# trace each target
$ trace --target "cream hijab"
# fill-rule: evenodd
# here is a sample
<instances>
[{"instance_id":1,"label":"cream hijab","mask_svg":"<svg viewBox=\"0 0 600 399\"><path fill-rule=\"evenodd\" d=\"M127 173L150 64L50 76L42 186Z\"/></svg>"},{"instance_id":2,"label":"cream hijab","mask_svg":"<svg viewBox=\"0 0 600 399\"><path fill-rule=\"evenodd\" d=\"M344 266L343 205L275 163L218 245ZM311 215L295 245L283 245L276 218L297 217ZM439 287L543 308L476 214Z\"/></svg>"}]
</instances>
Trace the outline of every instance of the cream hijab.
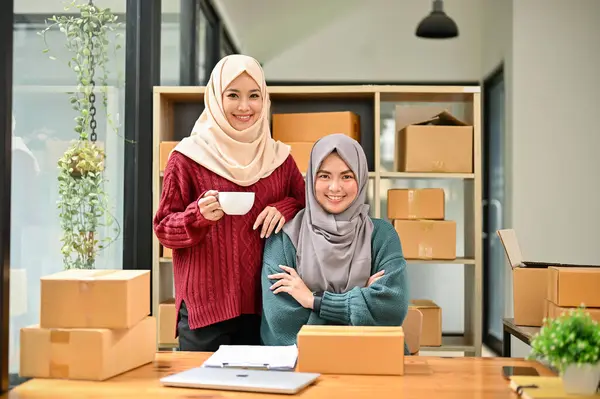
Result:
<instances>
[{"instance_id":1,"label":"cream hijab","mask_svg":"<svg viewBox=\"0 0 600 399\"><path fill-rule=\"evenodd\" d=\"M205 91L204 100L205 108L193 128L190 136L183 139L174 149L201 165L232 182L242 186L249 186L268 176L288 158L290 151L290 147L271 138L269 123L270 101L262 68L254 58L242 55L229 55L220 60L213 70ZM223 107L222 95L230 83L244 72L248 73L257 83L261 92L263 103L262 112L254 125L242 131L235 130L227 120Z\"/></svg>"},{"instance_id":2,"label":"cream hijab","mask_svg":"<svg viewBox=\"0 0 600 399\"><path fill-rule=\"evenodd\" d=\"M355 287L365 287L371 273L371 238L373 230L373 224L368 214L369 206L365 204L368 185L368 167L366 157L359 143L343 134L334 134L325 137L316 142L312 150L306 178L306 208L302 210L282 229L290 238L296 249L297 272L309 289L313 291L329 291L337 293L344 293ZM345 211L337 215L331 214L324 210L316 199L314 189L314 180L322 161L335 150L353 172L357 180L358 188L358 195Z\"/></svg>"}]
</instances>

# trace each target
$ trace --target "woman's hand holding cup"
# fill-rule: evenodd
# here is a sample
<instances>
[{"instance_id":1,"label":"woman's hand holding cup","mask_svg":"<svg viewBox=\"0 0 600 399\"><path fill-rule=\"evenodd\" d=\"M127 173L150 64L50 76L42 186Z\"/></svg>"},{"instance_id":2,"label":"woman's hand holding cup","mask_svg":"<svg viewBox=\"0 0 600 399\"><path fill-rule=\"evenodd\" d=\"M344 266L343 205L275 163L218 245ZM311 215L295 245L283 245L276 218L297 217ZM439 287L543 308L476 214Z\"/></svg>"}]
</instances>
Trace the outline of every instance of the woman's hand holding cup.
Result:
<instances>
[{"instance_id":1,"label":"woman's hand holding cup","mask_svg":"<svg viewBox=\"0 0 600 399\"><path fill-rule=\"evenodd\" d=\"M224 213L222 209L218 200L218 191L214 190L208 190L198 201L199 210L205 219L212 221L218 221L223 217Z\"/></svg>"}]
</instances>

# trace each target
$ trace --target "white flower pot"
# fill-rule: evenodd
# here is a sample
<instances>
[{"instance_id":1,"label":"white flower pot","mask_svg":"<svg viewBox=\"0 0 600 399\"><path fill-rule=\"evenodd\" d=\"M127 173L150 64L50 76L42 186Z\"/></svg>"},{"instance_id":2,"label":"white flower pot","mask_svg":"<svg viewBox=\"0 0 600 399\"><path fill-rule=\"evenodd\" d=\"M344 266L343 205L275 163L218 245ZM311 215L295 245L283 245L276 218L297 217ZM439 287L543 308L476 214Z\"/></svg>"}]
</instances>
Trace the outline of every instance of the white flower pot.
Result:
<instances>
[{"instance_id":1,"label":"white flower pot","mask_svg":"<svg viewBox=\"0 0 600 399\"><path fill-rule=\"evenodd\" d=\"M600 380L600 363L596 364L584 364L579 366L575 364L566 367L562 375L562 379L565 391L568 394L592 395L597 391Z\"/></svg>"}]
</instances>

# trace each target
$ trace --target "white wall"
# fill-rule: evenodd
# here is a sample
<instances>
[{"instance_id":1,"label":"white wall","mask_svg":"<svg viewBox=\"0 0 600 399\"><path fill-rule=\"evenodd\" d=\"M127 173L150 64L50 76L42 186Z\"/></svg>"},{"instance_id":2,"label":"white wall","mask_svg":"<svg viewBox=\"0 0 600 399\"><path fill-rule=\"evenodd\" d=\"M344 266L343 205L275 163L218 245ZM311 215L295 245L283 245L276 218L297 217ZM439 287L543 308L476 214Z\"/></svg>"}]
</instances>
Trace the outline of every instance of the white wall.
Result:
<instances>
[{"instance_id":1,"label":"white wall","mask_svg":"<svg viewBox=\"0 0 600 399\"><path fill-rule=\"evenodd\" d=\"M446 12L459 24L460 38L446 41L419 39L414 34L419 21L431 11L431 2L420 0L407 0L390 2L386 0L372 0L361 4L348 13L317 30L300 42L295 43L264 64L266 74L270 80L385 81L477 81L480 76L480 56L482 2L471 0L445 0Z\"/></svg>"}]
</instances>

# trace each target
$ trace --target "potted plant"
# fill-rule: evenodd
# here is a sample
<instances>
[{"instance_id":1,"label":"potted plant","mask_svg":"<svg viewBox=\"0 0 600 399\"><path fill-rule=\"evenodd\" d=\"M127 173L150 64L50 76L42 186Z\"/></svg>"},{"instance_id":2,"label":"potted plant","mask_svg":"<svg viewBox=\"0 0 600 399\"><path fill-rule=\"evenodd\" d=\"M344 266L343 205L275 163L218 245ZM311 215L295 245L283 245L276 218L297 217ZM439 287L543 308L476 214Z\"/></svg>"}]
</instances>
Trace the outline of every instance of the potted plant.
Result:
<instances>
[{"instance_id":1,"label":"potted plant","mask_svg":"<svg viewBox=\"0 0 600 399\"><path fill-rule=\"evenodd\" d=\"M592 394L596 392L600 379L600 326L585 310L583 305L578 308L565 312L557 318L544 320L544 325L539 332L532 339L531 343L532 349L530 358L545 360L559 371L562 378L565 391L570 394Z\"/></svg>"},{"instance_id":2,"label":"potted plant","mask_svg":"<svg viewBox=\"0 0 600 399\"><path fill-rule=\"evenodd\" d=\"M49 52L45 34L52 29L57 29L64 34L66 40L65 44L71 55L71 59L66 63L74 73L76 88L70 95L69 102L76 113L74 130L76 137L58 161L58 187L59 195L58 206L62 235L61 239L62 245L61 251L65 269L77 268L94 269L98 252L116 240L121 230L116 219L108 209L108 196L104 189L106 154L102 145L97 145L97 94L104 110L108 125L116 131L117 127L113 124L107 109L107 90L109 51L116 51L121 47L118 41L109 37L118 27L117 16L112 13L110 9L96 7L92 1L81 3L72 1L64 7L65 12L76 11L70 14L48 18L49 25L38 34L43 37L46 47L44 54ZM115 50L110 50L112 41ZM121 33L115 33L118 40ZM112 226L106 230L103 226Z\"/></svg>"}]
</instances>

